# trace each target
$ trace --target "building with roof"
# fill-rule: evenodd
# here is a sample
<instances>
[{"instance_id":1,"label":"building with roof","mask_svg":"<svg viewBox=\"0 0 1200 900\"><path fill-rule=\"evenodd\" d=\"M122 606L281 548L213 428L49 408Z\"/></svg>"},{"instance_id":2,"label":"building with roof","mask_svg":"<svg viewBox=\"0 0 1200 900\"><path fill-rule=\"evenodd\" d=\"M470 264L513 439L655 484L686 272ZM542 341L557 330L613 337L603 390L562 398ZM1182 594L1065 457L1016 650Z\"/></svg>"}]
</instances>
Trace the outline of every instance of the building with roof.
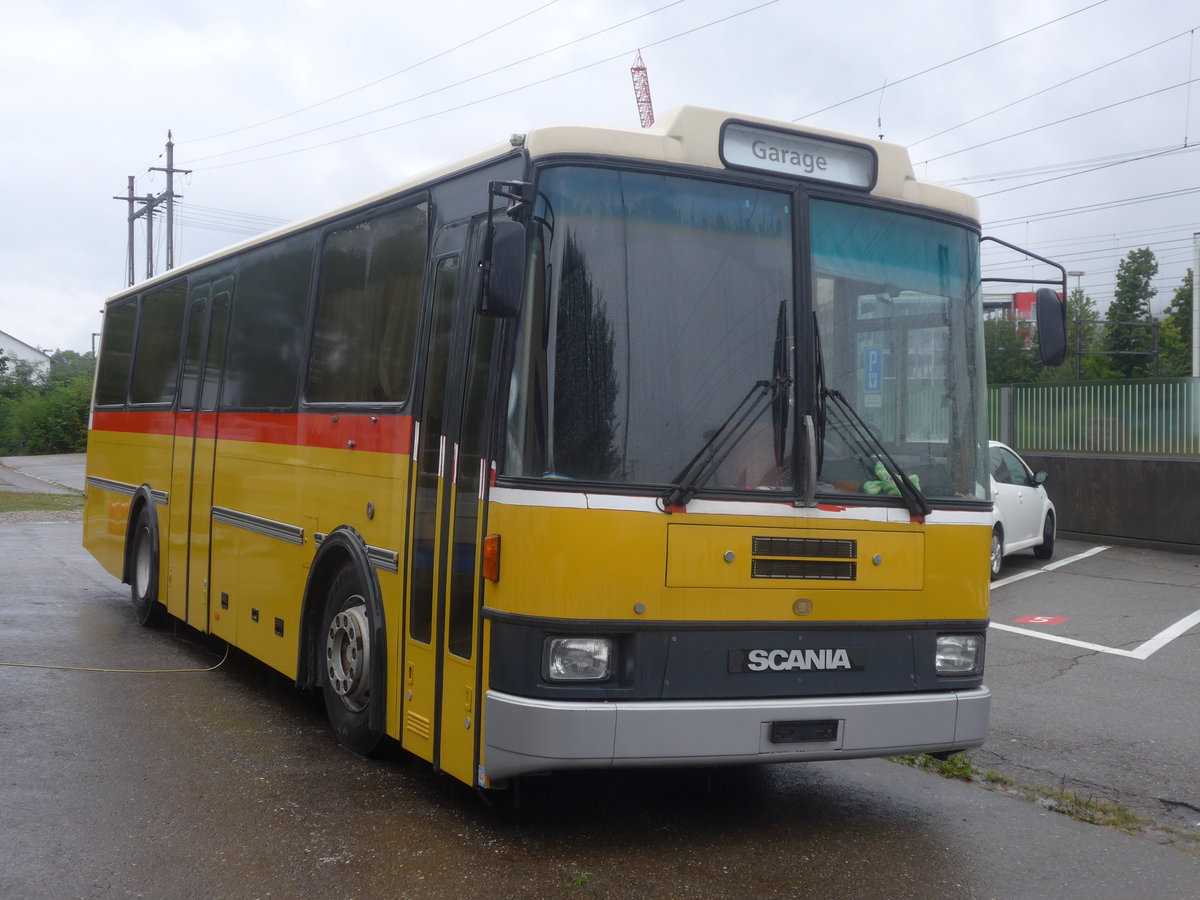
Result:
<instances>
[{"instance_id":1,"label":"building with roof","mask_svg":"<svg viewBox=\"0 0 1200 900\"><path fill-rule=\"evenodd\" d=\"M48 374L51 363L51 357L41 350L18 339L0 330L0 353L10 359L23 360L31 365L43 375Z\"/></svg>"}]
</instances>

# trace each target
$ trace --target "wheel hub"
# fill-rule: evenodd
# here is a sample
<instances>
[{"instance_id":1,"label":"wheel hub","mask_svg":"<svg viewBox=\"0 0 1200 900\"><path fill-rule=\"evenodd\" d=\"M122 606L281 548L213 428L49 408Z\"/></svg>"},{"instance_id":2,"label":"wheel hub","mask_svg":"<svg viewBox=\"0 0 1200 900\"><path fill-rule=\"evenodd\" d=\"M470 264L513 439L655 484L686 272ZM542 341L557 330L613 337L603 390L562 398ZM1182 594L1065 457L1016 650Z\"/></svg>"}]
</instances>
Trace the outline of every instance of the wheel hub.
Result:
<instances>
[{"instance_id":1,"label":"wheel hub","mask_svg":"<svg viewBox=\"0 0 1200 900\"><path fill-rule=\"evenodd\" d=\"M359 601L337 613L331 620L326 641L326 659L328 684L351 711L359 712L366 708L369 700L370 674L370 647L369 624L365 605L360 598L353 598Z\"/></svg>"},{"instance_id":2,"label":"wheel hub","mask_svg":"<svg viewBox=\"0 0 1200 900\"><path fill-rule=\"evenodd\" d=\"M134 588L139 599L143 599L148 595L151 573L152 549L148 534L139 534L134 553Z\"/></svg>"}]
</instances>

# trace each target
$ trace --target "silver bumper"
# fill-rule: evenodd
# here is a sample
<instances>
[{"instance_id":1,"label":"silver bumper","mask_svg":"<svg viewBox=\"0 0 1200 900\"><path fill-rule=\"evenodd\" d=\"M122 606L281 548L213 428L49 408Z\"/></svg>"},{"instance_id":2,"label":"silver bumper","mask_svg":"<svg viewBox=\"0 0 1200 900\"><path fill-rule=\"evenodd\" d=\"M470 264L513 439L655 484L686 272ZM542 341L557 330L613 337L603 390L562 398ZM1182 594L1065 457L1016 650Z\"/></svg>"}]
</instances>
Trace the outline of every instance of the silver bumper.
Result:
<instances>
[{"instance_id":1,"label":"silver bumper","mask_svg":"<svg viewBox=\"0 0 1200 900\"><path fill-rule=\"evenodd\" d=\"M986 733L991 695L987 687L955 692L775 700L596 702L564 702L527 698L491 691L486 695L484 749L478 779L484 785L522 774L566 769L738 764L867 757L960 750L982 745ZM836 739L827 742L772 743L771 726L773 722L837 721Z\"/></svg>"}]
</instances>

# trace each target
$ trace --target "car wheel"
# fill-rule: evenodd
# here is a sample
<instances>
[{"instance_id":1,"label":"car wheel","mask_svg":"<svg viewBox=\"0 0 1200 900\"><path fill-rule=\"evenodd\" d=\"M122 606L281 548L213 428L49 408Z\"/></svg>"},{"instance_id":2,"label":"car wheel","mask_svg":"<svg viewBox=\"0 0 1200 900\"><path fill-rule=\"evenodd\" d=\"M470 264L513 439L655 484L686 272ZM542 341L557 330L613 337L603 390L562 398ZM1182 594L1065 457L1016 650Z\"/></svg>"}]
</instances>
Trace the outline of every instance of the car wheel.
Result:
<instances>
[{"instance_id":1,"label":"car wheel","mask_svg":"<svg viewBox=\"0 0 1200 900\"><path fill-rule=\"evenodd\" d=\"M1043 530L1042 543L1033 549L1034 555L1040 559L1050 559L1054 553L1055 535L1055 525L1054 514L1051 512L1046 515Z\"/></svg>"},{"instance_id":2,"label":"car wheel","mask_svg":"<svg viewBox=\"0 0 1200 900\"><path fill-rule=\"evenodd\" d=\"M1003 529L998 523L993 530L991 538L990 575L991 581L998 578L1001 570L1004 553Z\"/></svg>"}]
</instances>

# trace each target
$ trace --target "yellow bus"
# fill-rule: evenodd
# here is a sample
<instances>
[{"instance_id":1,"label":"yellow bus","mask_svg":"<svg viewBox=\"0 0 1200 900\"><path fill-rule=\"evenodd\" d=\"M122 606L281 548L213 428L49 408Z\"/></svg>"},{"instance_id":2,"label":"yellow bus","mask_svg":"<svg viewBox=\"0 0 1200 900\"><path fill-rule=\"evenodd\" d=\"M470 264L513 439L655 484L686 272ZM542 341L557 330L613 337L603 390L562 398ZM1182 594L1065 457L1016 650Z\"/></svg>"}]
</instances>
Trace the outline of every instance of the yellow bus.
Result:
<instances>
[{"instance_id":1,"label":"yellow bus","mask_svg":"<svg viewBox=\"0 0 1200 900\"><path fill-rule=\"evenodd\" d=\"M646 130L544 127L367 199L182 266L107 301L89 436L84 544L107 570L130 585L135 619L145 624L167 615L221 640L323 696L333 734L349 750L369 755L388 739L468 784L495 788L523 774L582 768L737 764L958 751L982 744L991 696L982 678L988 617L990 523L977 207L972 197L916 179L902 147L688 106ZM1063 314L1055 293L1043 288L1042 350L1053 356Z\"/></svg>"}]
</instances>

